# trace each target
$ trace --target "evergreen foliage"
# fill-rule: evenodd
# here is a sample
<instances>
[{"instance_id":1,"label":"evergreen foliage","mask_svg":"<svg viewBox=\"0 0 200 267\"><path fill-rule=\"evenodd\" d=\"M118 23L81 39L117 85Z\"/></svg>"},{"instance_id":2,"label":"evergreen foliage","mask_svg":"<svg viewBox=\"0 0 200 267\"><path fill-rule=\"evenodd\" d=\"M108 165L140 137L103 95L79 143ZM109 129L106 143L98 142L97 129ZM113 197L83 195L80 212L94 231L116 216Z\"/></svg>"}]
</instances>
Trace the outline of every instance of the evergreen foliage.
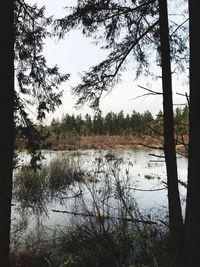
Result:
<instances>
[{"instance_id":1,"label":"evergreen foliage","mask_svg":"<svg viewBox=\"0 0 200 267\"><path fill-rule=\"evenodd\" d=\"M142 113L136 112L134 109L131 114L126 114L126 116L122 110L118 113L110 112L103 116L100 112L92 116L87 113L84 118L80 115L75 116L74 114L70 115L66 114L60 119L53 119L49 127L49 131L57 140L61 137L71 136L75 135L76 136L104 135L156 135L163 132L163 118L162 111L159 111L157 116L154 118L150 111L148 110ZM176 135L188 135L188 105L183 108L176 108L175 113L174 111L175 123Z\"/></svg>"},{"instance_id":2,"label":"evergreen foliage","mask_svg":"<svg viewBox=\"0 0 200 267\"><path fill-rule=\"evenodd\" d=\"M121 73L129 67L134 67L133 75L137 78L140 74L155 76L150 67L155 67L155 63L160 65L160 45L158 0L106 0L102 1L96 0L92 1L88 0L83 1L79 0L74 8L68 8L68 12L66 16L55 21L55 30L62 39L68 31L78 29L82 31L83 35L94 38L95 42L100 45L102 49L107 50L108 54L107 58L97 65L92 67L83 74L80 84L73 88L73 93L78 97L77 104L79 106L89 103L90 107L98 110L101 97L104 93L110 92L114 85L119 81ZM188 28L184 21L179 24L175 21L171 21L169 26L172 57L176 70L183 71L188 58L187 40L188 38L187 32Z\"/></svg>"},{"instance_id":3,"label":"evergreen foliage","mask_svg":"<svg viewBox=\"0 0 200 267\"><path fill-rule=\"evenodd\" d=\"M36 4L33 5L23 0L14 1L15 6L14 11L15 50L15 75L16 79L15 96L15 123L18 130L17 134L26 141L26 146L32 156L31 165L35 168L39 159L41 158L41 153L36 151L41 148L41 143L45 138L47 136L41 134L35 126L30 116L30 107L34 106L36 110L36 119L42 121L45 117L46 113L53 111L62 103L61 100L62 92L58 87L59 85L67 80L69 76L68 74L61 74L57 66L49 67L43 54L43 50L46 38L53 36L51 35L49 28L52 23L53 17L47 17L46 19L44 12L46 7L38 8Z\"/></svg>"}]
</instances>

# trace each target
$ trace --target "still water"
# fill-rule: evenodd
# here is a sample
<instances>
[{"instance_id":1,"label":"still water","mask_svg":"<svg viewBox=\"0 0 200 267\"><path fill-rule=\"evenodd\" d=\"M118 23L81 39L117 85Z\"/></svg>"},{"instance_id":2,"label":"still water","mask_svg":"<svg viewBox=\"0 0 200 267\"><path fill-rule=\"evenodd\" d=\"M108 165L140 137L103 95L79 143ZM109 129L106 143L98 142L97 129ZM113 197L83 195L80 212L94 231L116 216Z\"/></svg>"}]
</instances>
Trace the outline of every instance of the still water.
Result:
<instances>
[{"instance_id":1,"label":"still water","mask_svg":"<svg viewBox=\"0 0 200 267\"><path fill-rule=\"evenodd\" d=\"M99 168L103 168L104 173L113 172L113 169L117 170L117 175L122 180L128 177L132 180L132 191L141 211L156 209L163 209L167 208L166 172L166 169L162 151L150 149L139 149L126 149L104 150L65 151L43 151L45 158L44 163L48 164L52 159L62 157L72 157L82 168L88 172L98 172ZM56 213L51 210L71 210L74 204L72 200L68 199L64 204L57 202L52 203L48 208L49 212L47 217L44 218L45 224L50 225L66 223L69 214ZM186 182L187 178L187 158L177 155L178 175L180 180ZM22 162L25 163L29 160L29 156L25 153L21 153L20 157ZM181 198L184 200L186 192L184 187L180 185L180 190ZM102 172L100 172L99 178L101 181ZM99 183L99 188L101 187L101 183ZM184 201L183 202L184 207Z\"/></svg>"}]
</instances>

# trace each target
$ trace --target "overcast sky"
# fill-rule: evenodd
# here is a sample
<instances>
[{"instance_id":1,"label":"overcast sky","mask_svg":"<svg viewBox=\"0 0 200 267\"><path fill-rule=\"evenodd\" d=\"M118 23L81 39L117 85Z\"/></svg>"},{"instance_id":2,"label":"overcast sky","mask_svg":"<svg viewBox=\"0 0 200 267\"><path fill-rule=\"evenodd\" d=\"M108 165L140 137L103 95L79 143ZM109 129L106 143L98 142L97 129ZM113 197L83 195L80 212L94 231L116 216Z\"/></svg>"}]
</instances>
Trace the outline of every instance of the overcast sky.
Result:
<instances>
[{"instance_id":1,"label":"overcast sky","mask_svg":"<svg viewBox=\"0 0 200 267\"><path fill-rule=\"evenodd\" d=\"M61 72L70 74L70 79L60 87L64 90L63 98L62 99L63 105L60 107L52 114L47 115L47 123L51 122L52 118L61 118L62 114L71 113L84 115L87 113L93 114L93 111L86 106L80 110L76 110L74 106L76 99L71 93L71 87L77 84L80 79L80 75L83 71L87 71L92 66L98 63L105 58L107 52L102 50L93 43L93 40L82 36L81 32L77 31L74 31L67 34L64 40L59 41L57 40L47 40L44 52L48 63L51 67L56 64L60 67ZM123 110L125 114L127 113L131 113L133 109L139 112L143 112L147 109L151 111L153 115L156 115L159 110L162 109L162 96L151 96L139 98L132 100L134 98L145 93L145 91L138 87L138 85L146 87L152 90L161 91L161 80L159 79L155 81L147 77L142 77L135 81L134 69L126 72L125 71L122 77L122 81L114 87L113 91L102 99L100 107L103 113L103 115L110 111L117 112ZM28 0L31 2L37 2L39 7L46 5L46 15L53 15L57 18L64 16L66 12L63 8L66 6L74 5L77 0ZM182 78L174 76L173 82L174 88L174 103L181 103L186 102L184 98L177 95L177 93L184 93L188 90Z\"/></svg>"}]
</instances>

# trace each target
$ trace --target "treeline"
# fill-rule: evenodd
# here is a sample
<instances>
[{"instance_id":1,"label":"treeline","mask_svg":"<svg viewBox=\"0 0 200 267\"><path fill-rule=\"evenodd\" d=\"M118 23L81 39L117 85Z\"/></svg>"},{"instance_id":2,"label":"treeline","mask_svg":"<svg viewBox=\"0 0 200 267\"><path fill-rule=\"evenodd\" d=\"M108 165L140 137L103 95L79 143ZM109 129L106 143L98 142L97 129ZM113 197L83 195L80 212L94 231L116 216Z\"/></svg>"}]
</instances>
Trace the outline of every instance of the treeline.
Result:
<instances>
[{"instance_id":1,"label":"treeline","mask_svg":"<svg viewBox=\"0 0 200 267\"><path fill-rule=\"evenodd\" d=\"M83 117L80 115L73 115L66 114L60 119L53 119L49 128L51 135L54 135L57 139L62 138L69 136L79 136L102 135L152 135L158 134L163 132L163 115L161 110L155 118L154 118L149 110L148 110L141 114L133 110L132 114L126 114L126 116L122 110L118 113L110 112L104 116L100 113L96 114L92 116L87 114ZM183 108L176 108L174 112L175 134L181 135L188 134L188 105Z\"/></svg>"}]
</instances>

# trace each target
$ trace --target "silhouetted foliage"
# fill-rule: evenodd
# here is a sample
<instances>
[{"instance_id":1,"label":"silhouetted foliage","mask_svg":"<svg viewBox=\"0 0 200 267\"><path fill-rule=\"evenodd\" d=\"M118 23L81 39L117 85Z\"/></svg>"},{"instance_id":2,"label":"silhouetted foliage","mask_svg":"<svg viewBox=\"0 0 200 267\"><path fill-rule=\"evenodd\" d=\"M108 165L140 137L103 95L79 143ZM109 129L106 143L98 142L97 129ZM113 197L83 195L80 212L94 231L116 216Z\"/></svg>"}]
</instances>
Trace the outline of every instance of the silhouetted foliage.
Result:
<instances>
[{"instance_id":1,"label":"silhouetted foliage","mask_svg":"<svg viewBox=\"0 0 200 267\"><path fill-rule=\"evenodd\" d=\"M82 80L80 84L73 88L73 92L78 98L77 105L82 105L88 102L92 108L99 109L99 102L101 97L104 92L109 92L118 81L122 72L128 67L133 66L136 70L134 74L137 78L140 74L147 75L154 75L150 69L152 61L160 64L160 42L158 4L158 0L147 0L125 1L121 0L97 1L83 1L79 0L76 6L70 9L67 16L55 22L55 29L61 39L68 31L75 29L80 29L85 36L93 37L96 43L100 44L102 49L108 50L109 54L105 60L93 67L82 76ZM170 39L172 54L172 60L176 65L176 69L183 70L185 61L187 61L187 28L184 23L180 24L173 22L170 25Z\"/></svg>"},{"instance_id":2,"label":"silhouetted foliage","mask_svg":"<svg viewBox=\"0 0 200 267\"><path fill-rule=\"evenodd\" d=\"M11 209L13 169L17 159L14 154L14 141L15 137L14 128L18 127L18 135L21 135L26 142L26 148L28 148L31 154L31 158L30 165L34 168L38 167L38 163L41 159L41 154L39 150L41 142L44 138L35 127L30 117L29 107L35 105L37 121L45 118L45 113L52 111L61 104L61 100L62 92L53 90L59 88L57 86L68 79L68 74L60 74L57 65L51 68L47 66L45 57L42 55L45 38L51 36L48 30L53 18L45 18L44 13L44 8L37 8L37 5L32 5L22 0L10 0L4 2L2 5L3 14L0 22L3 39L1 43L1 63L0 80L3 87L1 102L1 109L3 129L0 136L1 151L0 156L0 206L1 210L0 227L0 266L9 266L9 250L11 217Z\"/></svg>"},{"instance_id":3,"label":"silhouetted foliage","mask_svg":"<svg viewBox=\"0 0 200 267\"><path fill-rule=\"evenodd\" d=\"M41 135L38 129L37 130L30 116L30 108L34 105L37 120L41 121L45 118L45 114L52 111L61 104L62 91L58 87L61 83L66 81L70 75L66 74L61 74L57 66L49 67L43 54L44 43L47 38L52 37L49 28L52 23L53 19L52 17L45 17L44 12L46 7L38 8L36 4L33 5L22 0L16 0L15 3L14 17L15 43L15 62L16 80L17 82L15 90L15 123L18 130L18 134L26 141L26 145L34 158L31 163L35 168L40 157L40 153L37 153L41 146L41 142L44 140L45 136Z\"/></svg>"}]
</instances>

